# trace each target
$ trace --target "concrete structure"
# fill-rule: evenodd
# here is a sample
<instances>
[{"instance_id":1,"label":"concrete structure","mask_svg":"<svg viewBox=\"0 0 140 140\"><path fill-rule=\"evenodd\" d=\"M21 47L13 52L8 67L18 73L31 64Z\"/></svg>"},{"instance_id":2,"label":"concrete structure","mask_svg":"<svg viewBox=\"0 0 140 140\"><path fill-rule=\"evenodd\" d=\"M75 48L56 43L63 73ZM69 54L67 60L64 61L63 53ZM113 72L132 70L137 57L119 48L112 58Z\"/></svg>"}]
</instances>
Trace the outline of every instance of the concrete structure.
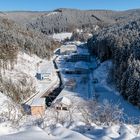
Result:
<instances>
[{"instance_id":1,"label":"concrete structure","mask_svg":"<svg viewBox=\"0 0 140 140\"><path fill-rule=\"evenodd\" d=\"M72 53L76 53L77 51L77 46L75 45L69 44L67 45L62 45L60 49L60 54L64 55L68 55Z\"/></svg>"},{"instance_id":2,"label":"concrete structure","mask_svg":"<svg viewBox=\"0 0 140 140\"><path fill-rule=\"evenodd\" d=\"M76 62L72 68L70 67L71 68L67 68L63 69L63 73L68 74L85 74L89 73L92 68L93 70L93 66L88 62L83 61L80 61Z\"/></svg>"},{"instance_id":3,"label":"concrete structure","mask_svg":"<svg viewBox=\"0 0 140 140\"><path fill-rule=\"evenodd\" d=\"M83 61L90 62L90 55L88 54L72 54L69 58L68 57L66 61L69 62L74 62Z\"/></svg>"},{"instance_id":4,"label":"concrete structure","mask_svg":"<svg viewBox=\"0 0 140 140\"><path fill-rule=\"evenodd\" d=\"M69 62L76 62L81 61L90 62L91 60L90 54L87 49L79 48L77 48L77 53L74 53L67 57L66 61Z\"/></svg>"},{"instance_id":5,"label":"concrete structure","mask_svg":"<svg viewBox=\"0 0 140 140\"><path fill-rule=\"evenodd\" d=\"M36 78L39 80L47 80L51 81L51 80L53 77L55 73L53 66L54 65L50 62L47 63L46 61L46 64L42 64L44 65L40 64L38 65L37 68Z\"/></svg>"},{"instance_id":6,"label":"concrete structure","mask_svg":"<svg viewBox=\"0 0 140 140\"><path fill-rule=\"evenodd\" d=\"M78 61L75 65L75 71L79 71L79 73L84 74L85 74L89 73L90 69L89 68L89 63L81 61L79 63Z\"/></svg>"}]
</instances>

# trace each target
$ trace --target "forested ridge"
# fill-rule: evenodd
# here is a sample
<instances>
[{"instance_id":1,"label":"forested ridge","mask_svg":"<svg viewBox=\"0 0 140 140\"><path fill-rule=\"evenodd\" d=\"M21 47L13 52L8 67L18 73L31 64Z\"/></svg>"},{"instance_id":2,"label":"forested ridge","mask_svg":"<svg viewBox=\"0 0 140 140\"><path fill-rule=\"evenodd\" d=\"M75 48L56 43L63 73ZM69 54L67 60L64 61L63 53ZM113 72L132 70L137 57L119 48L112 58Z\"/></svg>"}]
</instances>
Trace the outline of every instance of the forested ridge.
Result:
<instances>
[{"instance_id":1,"label":"forested ridge","mask_svg":"<svg viewBox=\"0 0 140 140\"><path fill-rule=\"evenodd\" d=\"M42 58L45 57L49 57L53 51L53 49L57 47L58 44L50 38L49 38L41 33L33 30L22 27L15 23L14 21L7 19L1 17L0 20L0 63L1 61L0 66L4 66L2 67L6 68L7 63L9 60L11 64L16 58L19 51L23 51L29 54L35 54Z\"/></svg>"},{"instance_id":2,"label":"forested ridge","mask_svg":"<svg viewBox=\"0 0 140 140\"><path fill-rule=\"evenodd\" d=\"M39 11L41 12L33 11L20 11L2 12L1 11L0 16L14 21L17 23L30 29L36 30L45 34L49 34L61 32L72 32L74 29L79 28L79 29L90 28L91 30L97 25L101 28L105 26L111 25L116 23L120 23L127 22L133 19L133 20L139 17L140 11L139 9L123 11L102 10L82 10L74 9L60 8L53 11Z\"/></svg>"},{"instance_id":3,"label":"forested ridge","mask_svg":"<svg viewBox=\"0 0 140 140\"><path fill-rule=\"evenodd\" d=\"M109 27L103 29L97 33L94 34L92 38L88 40L88 46L90 50L90 52L94 54L98 57L99 57L102 62L109 59L112 59L113 63L113 67L110 73L112 80L123 96L123 97L133 104L139 106L140 108L140 18L128 22L122 23L121 23L113 25Z\"/></svg>"}]
</instances>

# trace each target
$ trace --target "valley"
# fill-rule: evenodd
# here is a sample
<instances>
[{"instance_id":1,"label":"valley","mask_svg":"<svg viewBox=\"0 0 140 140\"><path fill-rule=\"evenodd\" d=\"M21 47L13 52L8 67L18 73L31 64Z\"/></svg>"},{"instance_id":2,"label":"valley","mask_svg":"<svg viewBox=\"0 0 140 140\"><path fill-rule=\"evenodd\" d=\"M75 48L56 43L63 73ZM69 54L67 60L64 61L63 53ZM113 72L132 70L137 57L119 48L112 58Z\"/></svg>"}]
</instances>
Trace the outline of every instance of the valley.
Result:
<instances>
[{"instance_id":1,"label":"valley","mask_svg":"<svg viewBox=\"0 0 140 140\"><path fill-rule=\"evenodd\" d=\"M32 12L28 11L23 11L1 12L0 15L0 139L3 140L33 140L80 140L140 140L140 95L140 34L139 28L140 22L139 16L140 9L123 11L99 10L84 10L60 8L53 11Z\"/></svg>"}]
</instances>

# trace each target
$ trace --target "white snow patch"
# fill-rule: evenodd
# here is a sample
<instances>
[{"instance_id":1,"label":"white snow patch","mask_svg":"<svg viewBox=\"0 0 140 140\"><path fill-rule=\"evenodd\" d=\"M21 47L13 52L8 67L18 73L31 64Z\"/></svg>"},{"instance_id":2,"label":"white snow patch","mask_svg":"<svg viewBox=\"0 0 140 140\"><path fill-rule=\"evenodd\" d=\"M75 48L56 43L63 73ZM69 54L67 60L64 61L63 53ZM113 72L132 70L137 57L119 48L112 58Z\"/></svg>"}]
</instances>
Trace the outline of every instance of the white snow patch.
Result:
<instances>
[{"instance_id":1,"label":"white snow patch","mask_svg":"<svg viewBox=\"0 0 140 140\"><path fill-rule=\"evenodd\" d=\"M64 32L66 33L62 33L54 34L53 33L52 38L58 41L62 41L66 39L67 38L69 38L70 39L72 35L72 33Z\"/></svg>"},{"instance_id":2,"label":"white snow patch","mask_svg":"<svg viewBox=\"0 0 140 140\"><path fill-rule=\"evenodd\" d=\"M46 132L38 127L29 127L31 128L27 128L23 130L18 133L2 136L0 136L0 139L3 140L12 140L10 139L17 140L80 140L78 139L85 140L89 140L89 138L87 138L81 134L67 129L65 128L59 127L52 130L52 134L51 135Z\"/></svg>"},{"instance_id":3,"label":"white snow patch","mask_svg":"<svg viewBox=\"0 0 140 140\"><path fill-rule=\"evenodd\" d=\"M58 14L58 12L52 12L48 14L46 15L49 16L50 16Z\"/></svg>"},{"instance_id":4,"label":"white snow patch","mask_svg":"<svg viewBox=\"0 0 140 140\"><path fill-rule=\"evenodd\" d=\"M107 84L106 81L107 80L109 71L112 67L112 61L110 60L111 61L106 61L102 63L101 64L94 72L94 78L97 78L100 84L106 85Z\"/></svg>"}]
</instances>

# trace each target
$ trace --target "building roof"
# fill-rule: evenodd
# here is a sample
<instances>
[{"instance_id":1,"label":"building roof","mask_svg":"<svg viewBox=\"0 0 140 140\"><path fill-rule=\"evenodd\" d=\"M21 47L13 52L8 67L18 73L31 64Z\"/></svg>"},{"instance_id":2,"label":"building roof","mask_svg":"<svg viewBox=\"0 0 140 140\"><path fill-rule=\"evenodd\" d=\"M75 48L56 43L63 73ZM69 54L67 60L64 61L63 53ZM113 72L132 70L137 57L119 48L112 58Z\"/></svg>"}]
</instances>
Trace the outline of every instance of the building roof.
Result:
<instances>
[{"instance_id":1,"label":"building roof","mask_svg":"<svg viewBox=\"0 0 140 140\"><path fill-rule=\"evenodd\" d=\"M54 69L53 66L52 62L48 61L44 62L46 63L41 63L38 68L38 73L52 73L53 69Z\"/></svg>"},{"instance_id":2,"label":"building roof","mask_svg":"<svg viewBox=\"0 0 140 140\"><path fill-rule=\"evenodd\" d=\"M75 68L76 68L89 69L89 63L82 61L80 61L75 64Z\"/></svg>"},{"instance_id":3,"label":"building roof","mask_svg":"<svg viewBox=\"0 0 140 140\"><path fill-rule=\"evenodd\" d=\"M45 104L45 98L36 98L38 99L34 99L31 104L31 106L44 106Z\"/></svg>"},{"instance_id":4,"label":"building roof","mask_svg":"<svg viewBox=\"0 0 140 140\"><path fill-rule=\"evenodd\" d=\"M88 51L88 49L78 48L77 51L78 54L89 55L90 55Z\"/></svg>"},{"instance_id":5,"label":"building roof","mask_svg":"<svg viewBox=\"0 0 140 140\"><path fill-rule=\"evenodd\" d=\"M70 45L62 45L60 49L66 49L67 50L72 49L77 50L77 46L72 44L68 44Z\"/></svg>"},{"instance_id":6,"label":"building roof","mask_svg":"<svg viewBox=\"0 0 140 140\"><path fill-rule=\"evenodd\" d=\"M60 103L68 106L71 105L71 100L66 97L60 97L62 98L58 98L55 102L54 104L59 104Z\"/></svg>"}]
</instances>

